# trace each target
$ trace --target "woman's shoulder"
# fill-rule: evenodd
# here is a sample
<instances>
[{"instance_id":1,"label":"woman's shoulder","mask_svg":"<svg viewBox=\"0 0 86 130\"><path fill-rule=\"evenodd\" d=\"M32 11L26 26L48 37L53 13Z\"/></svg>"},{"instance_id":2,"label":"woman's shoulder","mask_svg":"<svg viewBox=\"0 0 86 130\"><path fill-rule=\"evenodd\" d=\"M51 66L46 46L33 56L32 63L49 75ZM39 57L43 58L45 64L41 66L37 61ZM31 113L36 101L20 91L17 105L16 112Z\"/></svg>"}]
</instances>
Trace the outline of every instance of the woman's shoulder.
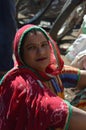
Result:
<instances>
[{"instance_id":1,"label":"woman's shoulder","mask_svg":"<svg viewBox=\"0 0 86 130\"><path fill-rule=\"evenodd\" d=\"M6 90L7 91L14 92L15 90L19 92L19 93L23 91L24 90L26 85L26 81L25 77L23 73L20 69L18 69L16 68L11 70L5 75L4 76L0 82L0 93L4 93L2 92Z\"/></svg>"},{"instance_id":2,"label":"woman's shoulder","mask_svg":"<svg viewBox=\"0 0 86 130\"><path fill-rule=\"evenodd\" d=\"M21 79L24 79L24 75L22 71L20 71L22 70L17 67L14 67L14 68L7 72L2 78L0 82L0 85L5 84L12 84L14 82L21 82Z\"/></svg>"}]
</instances>

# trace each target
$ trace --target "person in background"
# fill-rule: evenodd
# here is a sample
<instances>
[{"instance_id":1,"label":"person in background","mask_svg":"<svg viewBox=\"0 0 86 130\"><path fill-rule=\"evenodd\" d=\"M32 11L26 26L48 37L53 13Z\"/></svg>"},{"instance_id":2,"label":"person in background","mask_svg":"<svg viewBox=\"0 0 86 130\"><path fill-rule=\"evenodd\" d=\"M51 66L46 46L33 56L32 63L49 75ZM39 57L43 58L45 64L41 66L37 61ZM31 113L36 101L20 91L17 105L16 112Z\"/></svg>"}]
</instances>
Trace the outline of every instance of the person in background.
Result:
<instances>
[{"instance_id":1,"label":"person in background","mask_svg":"<svg viewBox=\"0 0 86 130\"><path fill-rule=\"evenodd\" d=\"M67 101L62 99L63 95L63 91L64 89L62 83L63 80L64 86L68 82L67 78L68 79L72 78L69 81L71 85L70 86L72 85L71 80L73 83L73 87L75 83L75 85L85 87L86 81L84 81L84 76L86 76L86 72L81 72L81 76L77 82L79 76L78 72L75 68L71 73L71 68L69 72L69 67L67 67L68 72L66 70L63 61L60 56L59 51L56 44L53 40L48 34L45 30L37 26L30 24L28 24L19 29L16 34L14 40L13 48L14 56L14 66L2 79L0 83L0 130L53 130L51 129L58 130L86 130L86 112L80 109L73 106ZM75 72L77 73L72 73Z\"/></svg>"},{"instance_id":2,"label":"person in background","mask_svg":"<svg viewBox=\"0 0 86 130\"><path fill-rule=\"evenodd\" d=\"M16 18L15 20L16 13L15 0L0 0L0 77L1 79L2 75L13 67L12 50L12 44L16 31Z\"/></svg>"}]
</instances>

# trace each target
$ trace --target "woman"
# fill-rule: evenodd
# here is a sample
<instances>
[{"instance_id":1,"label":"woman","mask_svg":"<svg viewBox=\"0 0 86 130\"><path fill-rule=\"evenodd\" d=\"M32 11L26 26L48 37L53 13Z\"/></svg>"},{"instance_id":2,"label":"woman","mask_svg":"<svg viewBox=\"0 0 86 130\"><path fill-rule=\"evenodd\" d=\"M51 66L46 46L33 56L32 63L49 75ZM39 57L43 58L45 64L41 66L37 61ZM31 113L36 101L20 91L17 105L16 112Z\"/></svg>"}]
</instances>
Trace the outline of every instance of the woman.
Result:
<instances>
[{"instance_id":1,"label":"woman","mask_svg":"<svg viewBox=\"0 0 86 130\"><path fill-rule=\"evenodd\" d=\"M0 89L0 122L0 130L54 130L82 130L86 130L86 112L72 106L66 101L57 96L57 92L59 96L63 96L63 87L58 87L58 86L61 82L59 75L60 74L62 73L63 66L63 62L61 58L60 57L59 52L54 42L45 31L41 28L37 26L33 25L26 25L17 31L14 41L14 53L15 67L6 74L3 78L1 82ZM50 86L48 81L51 81L53 87L51 89L51 83ZM79 76L74 76L77 77ZM77 123L78 125L75 124Z\"/></svg>"}]
</instances>

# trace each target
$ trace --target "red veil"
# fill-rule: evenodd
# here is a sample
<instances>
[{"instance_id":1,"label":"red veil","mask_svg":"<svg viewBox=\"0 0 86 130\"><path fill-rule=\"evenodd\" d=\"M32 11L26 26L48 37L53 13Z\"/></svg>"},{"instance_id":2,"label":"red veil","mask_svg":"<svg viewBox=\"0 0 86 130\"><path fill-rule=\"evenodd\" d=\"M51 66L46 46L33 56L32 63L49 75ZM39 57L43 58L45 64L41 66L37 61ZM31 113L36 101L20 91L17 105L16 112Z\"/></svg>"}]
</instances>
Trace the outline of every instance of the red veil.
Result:
<instances>
[{"instance_id":1,"label":"red veil","mask_svg":"<svg viewBox=\"0 0 86 130\"><path fill-rule=\"evenodd\" d=\"M20 56L20 49L22 42L22 41L26 34L27 33L31 30L35 28L43 33L49 41L49 44L51 48L51 62L48 67L47 66L46 72L52 75L55 75L59 73L63 67L63 62L61 58L57 47L56 44L46 32L42 29L41 28L34 25L26 25L17 31L14 41L14 47L13 45L14 51L14 56L15 64L14 68L7 73L2 80L0 86L0 130L47 130L50 128L58 128L61 130L68 126L66 126L67 119L68 121L69 119L69 113L71 109L70 108L62 99L54 95L42 82L37 73L32 70L34 69L25 66ZM45 78L48 78L48 75L44 74L40 74L41 76L45 76Z\"/></svg>"}]
</instances>

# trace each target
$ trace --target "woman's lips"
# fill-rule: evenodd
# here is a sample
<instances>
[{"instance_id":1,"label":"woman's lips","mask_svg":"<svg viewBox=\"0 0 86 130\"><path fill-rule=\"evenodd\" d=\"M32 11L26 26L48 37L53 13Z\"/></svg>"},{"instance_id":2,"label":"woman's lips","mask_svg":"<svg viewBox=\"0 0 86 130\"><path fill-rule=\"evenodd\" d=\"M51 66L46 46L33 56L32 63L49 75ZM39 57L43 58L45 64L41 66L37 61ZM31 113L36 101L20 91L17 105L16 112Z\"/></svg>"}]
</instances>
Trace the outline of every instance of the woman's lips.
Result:
<instances>
[{"instance_id":1,"label":"woman's lips","mask_svg":"<svg viewBox=\"0 0 86 130\"><path fill-rule=\"evenodd\" d=\"M48 58L43 57L45 58L40 58L35 61L43 61L47 59Z\"/></svg>"}]
</instances>

